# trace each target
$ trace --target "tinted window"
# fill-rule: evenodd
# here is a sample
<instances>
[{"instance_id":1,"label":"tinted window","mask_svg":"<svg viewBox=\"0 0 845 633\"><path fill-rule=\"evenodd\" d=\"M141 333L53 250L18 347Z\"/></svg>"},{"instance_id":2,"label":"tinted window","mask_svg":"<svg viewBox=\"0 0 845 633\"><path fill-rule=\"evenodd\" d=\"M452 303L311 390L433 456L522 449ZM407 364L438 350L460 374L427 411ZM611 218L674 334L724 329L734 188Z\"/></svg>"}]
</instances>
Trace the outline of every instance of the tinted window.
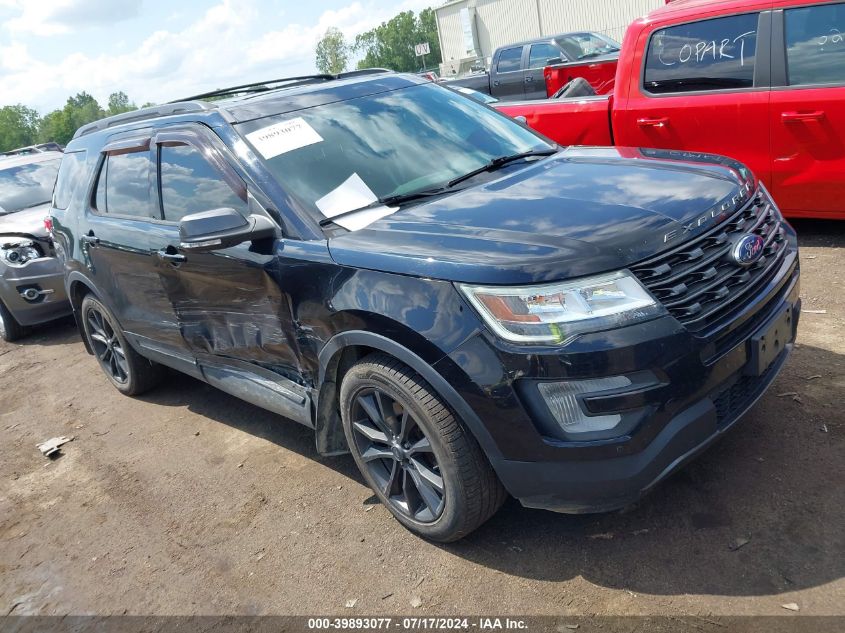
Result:
<instances>
[{"instance_id":1,"label":"tinted window","mask_svg":"<svg viewBox=\"0 0 845 633\"><path fill-rule=\"evenodd\" d=\"M176 222L186 215L218 208L227 207L246 213L246 202L240 198L224 180L219 172L195 148L182 144L159 146L162 206L165 220Z\"/></svg>"},{"instance_id":2,"label":"tinted window","mask_svg":"<svg viewBox=\"0 0 845 633\"><path fill-rule=\"evenodd\" d=\"M788 80L790 85L800 85L834 83L845 83L845 3L816 6L790 10L785 11L785 19L788 71Z\"/></svg>"},{"instance_id":3,"label":"tinted window","mask_svg":"<svg viewBox=\"0 0 845 633\"><path fill-rule=\"evenodd\" d=\"M497 65L497 72L510 72L520 70L521 66L522 47L517 47L515 48L506 49L501 52Z\"/></svg>"},{"instance_id":4,"label":"tinted window","mask_svg":"<svg viewBox=\"0 0 845 633\"><path fill-rule=\"evenodd\" d=\"M152 217L152 209L150 193L149 169L150 163L148 150L144 149L137 152L107 155L99 177L96 198L96 209L101 212L118 215L145 217Z\"/></svg>"},{"instance_id":5,"label":"tinted window","mask_svg":"<svg viewBox=\"0 0 845 633\"><path fill-rule=\"evenodd\" d=\"M542 68L549 65L549 59L555 59L561 62L561 55L559 49L552 45L548 44L533 44L530 49L529 69Z\"/></svg>"},{"instance_id":6,"label":"tinted window","mask_svg":"<svg viewBox=\"0 0 845 633\"><path fill-rule=\"evenodd\" d=\"M744 88L753 87L756 46L757 14L746 14L680 25L657 31L653 34L647 55L645 74L645 89L653 93L662 93Z\"/></svg>"},{"instance_id":7,"label":"tinted window","mask_svg":"<svg viewBox=\"0 0 845 633\"><path fill-rule=\"evenodd\" d=\"M15 166L4 169L0 168L0 215L17 211L47 203L50 201L61 159L47 161Z\"/></svg>"},{"instance_id":8,"label":"tinted window","mask_svg":"<svg viewBox=\"0 0 845 633\"><path fill-rule=\"evenodd\" d=\"M66 153L62 159L61 166L59 170L54 192L53 207L57 209L65 209L69 206L72 196L80 187L84 185L86 151Z\"/></svg>"}]
</instances>

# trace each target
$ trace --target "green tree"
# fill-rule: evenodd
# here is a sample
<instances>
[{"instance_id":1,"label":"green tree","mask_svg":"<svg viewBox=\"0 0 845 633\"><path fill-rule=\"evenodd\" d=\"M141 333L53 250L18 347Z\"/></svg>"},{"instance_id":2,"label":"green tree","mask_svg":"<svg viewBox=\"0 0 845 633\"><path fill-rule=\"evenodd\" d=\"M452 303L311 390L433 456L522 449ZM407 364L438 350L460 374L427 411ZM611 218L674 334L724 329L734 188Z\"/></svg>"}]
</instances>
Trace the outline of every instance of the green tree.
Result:
<instances>
[{"instance_id":1,"label":"green tree","mask_svg":"<svg viewBox=\"0 0 845 633\"><path fill-rule=\"evenodd\" d=\"M63 108L49 113L42 119L37 136L39 142L53 141L65 144L70 140L77 129L87 124L104 117L106 113L100 106L94 97L86 92L82 92L69 98Z\"/></svg>"},{"instance_id":2,"label":"green tree","mask_svg":"<svg viewBox=\"0 0 845 633\"><path fill-rule=\"evenodd\" d=\"M349 50L341 31L335 27L330 27L316 46L316 67L320 73L333 74L337 74L346 70L348 64Z\"/></svg>"},{"instance_id":3,"label":"green tree","mask_svg":"<svg viewBox=\"0 0 845 633\"><path fill-rule=\"evenodd\" d=\"M69 121L64 110L54 110L43 117L39 126L37 137L37 142L46 142L53 141L65 144L72 136L75 130Z\"/></svg>"},{"instance_id":4,"label":"green tree","mask_svg":"<svg viewBox=\"0 0 845 633\"><path fill-rule=\"evenodd\" d=\"M354 50L364 55L358 63L358 68L383 67L403 72L416 72L422 68L422 59L415 56L414 45L426 42L430 45L431 55L426 57L426 65L430 67L440 62L441 58L434 11L430 8L424 10L417 16L411 11L401 12L390 20L371 30L357 36L354 45Z\"/></svg>"},{"instance_id":5,"label":"green tree","mask_svg":"<svg viewBox=\"0 0 845 633\"><path fill-rule=\"evenodd\" d=\"M0 152L9 150L35 143L40 121L40 117L36 111L21 104L0 107Z\"/></svg>"},{"instance_id":6,"label":"green tree","mask_svg":"<svg viewBox=\"0 0 845 633\"><path fill-rule=\"evenodd\" d=\"M111 94L108 99L108 107L106 113L109 117L110 116L136 110L138 109L134 103L130 102L125 92L120 91Z\"/></svg>"}]
</instances>

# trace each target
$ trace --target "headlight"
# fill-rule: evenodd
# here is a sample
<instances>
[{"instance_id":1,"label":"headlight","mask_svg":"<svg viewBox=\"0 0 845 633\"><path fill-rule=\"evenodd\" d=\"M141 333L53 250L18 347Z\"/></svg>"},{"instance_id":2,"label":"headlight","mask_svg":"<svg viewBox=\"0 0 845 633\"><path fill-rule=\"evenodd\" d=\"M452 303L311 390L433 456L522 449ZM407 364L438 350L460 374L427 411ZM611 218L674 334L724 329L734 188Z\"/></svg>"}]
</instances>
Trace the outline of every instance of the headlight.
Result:
<instances>
[{"instance_id":1,"label":"headlight","mask_svg":"<svg viewBox=\"0 0 845 633\"><path fill-rule=\"evenodd\" d=\"M5 264L12 266L22 266L31 260L43 257L36 245L30 240L17 240L0 244L0 257Z\"/></svg>"},{"instance_id":2,"label":"headlight","mask_svg":"<svg viewBox=\"0 0 845 633\"><path fill-rule=\"evenodd\" d=\"M639 281L627 272L619 272L549 285L522 287L485 287L459 284L459 288L493 331L506 340L519 343L563 343L580 333L617 327L652 318L665 312L663 307L655 301Z\"/></svg>"}]
</instances>

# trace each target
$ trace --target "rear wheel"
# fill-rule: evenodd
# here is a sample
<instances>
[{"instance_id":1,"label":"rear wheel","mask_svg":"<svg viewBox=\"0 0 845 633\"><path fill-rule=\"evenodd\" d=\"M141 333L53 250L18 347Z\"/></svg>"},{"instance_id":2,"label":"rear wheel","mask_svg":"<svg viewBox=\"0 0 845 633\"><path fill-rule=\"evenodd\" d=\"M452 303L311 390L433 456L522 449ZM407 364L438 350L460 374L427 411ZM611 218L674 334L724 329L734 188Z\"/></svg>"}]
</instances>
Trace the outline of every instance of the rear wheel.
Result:
<instances>
[{"instance_id":1,"label":"rear wheel","mask_svg":"<svg viewBox=\"0 0 845 633\"><path fill-rule=\"evenodd\" d=\"M0 338L5 341L12 342L24 337L28 332L28 328L21 326L0 300Z\"/></svg>"},{"instance_id":2,"label":"rear wheel","mask_svg":"<svg viewBox=\"0 0 845 633\"><path fill-rule=\"evenodd\" d=\"M140 395L155 386L160 380L164 371L162 367L139 355L127 342L114 317L105 306L91 295L87 295L82 302L81 311L83 326L88 343L106 376L117 389L127 395Z\"/></svg>"},{"instance_id":3,"label":"rear wheel","mask_svg":"<svg viewBox=\"0 0 845 633\"><path fill-rule=\"evenodd\" d=\"M402 524L417 534L431 540L445 542L457 540L470 533L493 515L505 500L506 494L478 444L429 385L409 367L384 354L376 354L360 361L347 372L341 386L340 403L345 434L353 456L363 476L381 501Z\"/></svg>"}]
</instances>

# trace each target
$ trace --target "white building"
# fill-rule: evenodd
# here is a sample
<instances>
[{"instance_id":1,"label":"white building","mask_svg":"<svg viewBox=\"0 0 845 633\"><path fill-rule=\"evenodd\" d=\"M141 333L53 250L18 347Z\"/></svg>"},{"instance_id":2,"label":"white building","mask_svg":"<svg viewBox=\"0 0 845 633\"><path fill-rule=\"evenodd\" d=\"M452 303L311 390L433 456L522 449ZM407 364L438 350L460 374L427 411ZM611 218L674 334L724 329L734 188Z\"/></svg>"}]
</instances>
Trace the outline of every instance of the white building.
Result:
<instances>
[{"instance_id":1,"label":"white building","mask_svg":"<svg viewBox=\"0 0 845 633\"><path fill-rule=\"evenodd\" d=\"M603 33L620 42L628 25L635 19L665 4L665 0L455 0L435 9L440 46L443 58L440 75L448 76L465 70L476 61L483 61L485 67L489 67L491 57L497 47L520 41L568 32L586 30Z\"/></svg>"}]
</instances>

